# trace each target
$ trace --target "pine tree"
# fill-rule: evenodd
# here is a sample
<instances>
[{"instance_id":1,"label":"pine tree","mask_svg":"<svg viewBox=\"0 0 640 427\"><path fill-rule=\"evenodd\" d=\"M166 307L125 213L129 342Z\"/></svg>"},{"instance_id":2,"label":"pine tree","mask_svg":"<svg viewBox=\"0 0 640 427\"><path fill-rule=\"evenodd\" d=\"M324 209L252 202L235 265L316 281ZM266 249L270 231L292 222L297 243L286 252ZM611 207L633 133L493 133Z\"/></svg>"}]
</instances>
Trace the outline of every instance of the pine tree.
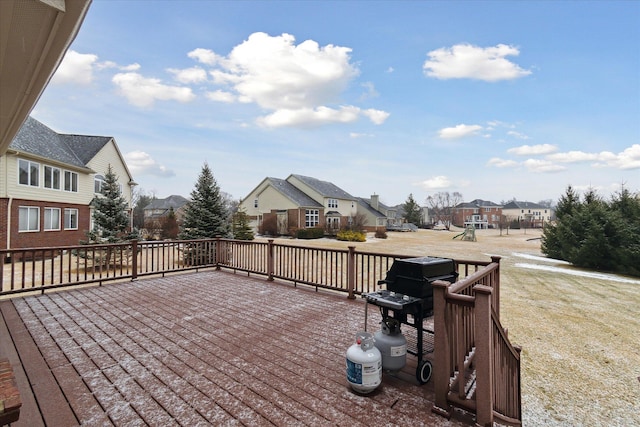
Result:
<instances>
[{"instance_id":1,"label":"pine tree","mask_svg":"<svg viewBox=\"0 0 640 427\"><path fill-rule=\"evenodd\" d=\"M420 225L422 221L422 214L421 216L422 209L414 199L412 194L410 194L407 199L407 201L403 204L404 216L403 216L407 222L416 225Z\"/></svg>"},{"instance_id":2,"label":"pine tree","mask_svg":"<svg viewBox=\"0 0 640 427\"><path fill-rule=\"evenodd\" d=\"M101 195L94 197L91 203L93 209L93 218L95 226L94 231L89 233L89 239L92 241L106 241L112 243L122 241L129 237L126 233L129 226L129 217L127 213L127 203L121 193L117 178L110 164L109 164L101 190Z\"/></svg>"},{"instance_id":3,"label":"pine tree","mask_svg":"<svg viewBox=\"0 0 640 427\"><path fill-rule=\"evenodd\" d=\"M234 239L243 240L254 240L254 234L252 229L249 224L249 217L245 210L238 210L233 216L233 235Z\"/></svg>"},{"instance_id":4,"label":"pine tree","mask_svg":"<svg viewBox=\"0 0 640 427\"><path fill-rule=\"evenodd\" d=\"M191 200L185 210L185 214L182 229L179 238L185 240L205 238L226 237L230 237L230 227L228 219L228 211L223 199L221 192L207 163L205 162L194 189L191 193Z\"/></svg>"}]
</instances>

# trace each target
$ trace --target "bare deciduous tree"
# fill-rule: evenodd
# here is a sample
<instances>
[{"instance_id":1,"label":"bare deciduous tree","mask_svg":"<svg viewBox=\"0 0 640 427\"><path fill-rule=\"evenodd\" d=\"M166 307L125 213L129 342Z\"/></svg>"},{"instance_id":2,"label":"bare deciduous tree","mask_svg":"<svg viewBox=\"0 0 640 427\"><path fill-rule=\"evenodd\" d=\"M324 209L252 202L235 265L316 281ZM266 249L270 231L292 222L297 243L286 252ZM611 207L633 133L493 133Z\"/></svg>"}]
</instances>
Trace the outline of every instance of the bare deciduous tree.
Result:
<instances>
[{"instance_id":1,"label":"bare deciduous tree","mask_svg":"<svg viewBox=\"0 0 640 427\"><path fill-rule=\"evenodd\" d=\"M426 204L431 211L436 224L441 223L448 231L450 228L453 217L453 208L463 200L462 194L458 192L448 193L450 192L439 192L426 198Z\"/></svg>"}]
</instances>

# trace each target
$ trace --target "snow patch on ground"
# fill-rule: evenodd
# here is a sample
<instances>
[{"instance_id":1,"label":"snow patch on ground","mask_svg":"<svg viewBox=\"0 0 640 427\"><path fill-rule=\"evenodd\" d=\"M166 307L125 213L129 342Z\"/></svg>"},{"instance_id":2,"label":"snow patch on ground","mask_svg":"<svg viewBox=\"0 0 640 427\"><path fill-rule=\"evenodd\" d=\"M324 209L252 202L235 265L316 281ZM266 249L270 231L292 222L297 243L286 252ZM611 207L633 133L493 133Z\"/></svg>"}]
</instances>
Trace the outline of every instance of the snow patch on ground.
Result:
<instances>
[{"instance_id":1,"label":"snow patch on ground","mask_svg":"<svg viewBox=\"0 0 640 427\"><path fill-rule=\"evenodd\" d=\"M515 266L521 268L548 271L556 273L560 273L582 277L625 283L637 284L640 285L640 280L628 278L623 276L607 273L603 273L584 271L580 270L568 269L564 267L524 263L516 263Z\"/></svg>"}]
</instances>

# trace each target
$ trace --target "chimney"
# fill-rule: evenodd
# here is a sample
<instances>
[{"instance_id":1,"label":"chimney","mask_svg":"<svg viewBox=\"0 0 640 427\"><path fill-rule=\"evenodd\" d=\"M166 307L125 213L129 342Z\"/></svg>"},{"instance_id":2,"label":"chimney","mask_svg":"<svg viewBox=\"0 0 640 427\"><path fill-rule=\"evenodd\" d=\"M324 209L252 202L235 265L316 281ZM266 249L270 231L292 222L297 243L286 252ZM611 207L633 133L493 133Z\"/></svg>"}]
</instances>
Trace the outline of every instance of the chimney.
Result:
<instances>
[{"instance_id":1,"label":"chimney","mask_svg":"<svg viewBox=\"0 0 640 427\"><path fill-rule=\"evenodd\" d=\"M374 194L374 195L371 196L370 200L370 204L373 209L378 210L379 208L379 196Z\"/></svg>"}]
</instances>

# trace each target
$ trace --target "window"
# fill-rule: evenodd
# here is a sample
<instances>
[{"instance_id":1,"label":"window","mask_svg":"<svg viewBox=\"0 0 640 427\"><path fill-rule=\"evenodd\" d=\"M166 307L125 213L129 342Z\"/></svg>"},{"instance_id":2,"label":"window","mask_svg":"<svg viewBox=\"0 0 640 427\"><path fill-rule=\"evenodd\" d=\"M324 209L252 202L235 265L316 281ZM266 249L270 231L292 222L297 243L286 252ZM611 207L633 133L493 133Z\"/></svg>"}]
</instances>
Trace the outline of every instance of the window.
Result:
<instances>
[{"instance_id":1,"label":"window","mask_svg":"<svg viewBox=\"0 0 640 427\"><path fill-rule=\"evenodd\" d=\"M75 229L73 230L78 229L78 211L79 210L75 209L66 208L64 211L64 230Z\"/></svg>"},{"instance_id":2,"label":"window","mask_svg":"<svg viewBox=\"0 0 640 427\"><path fill-rule=\"evenodd\" d=\"M39 187L39 163L29 161L20 159L19 162L19 184Z\"/></svg>"},{"instance_id":3,"label":"window","mask_svg":"<svg viewBox=\"0 0 640 427\"><path fill-rule=\"evenodd\" d=\"M54 167L44 165L44 187L46 188L60 190L61 186L61 169Z\"/></svg>"},{"instance_id":4,"label":"window","mask_svg":"<svg viewBox=\"0 0 640 427\"><path fill-rule=\"evenodd\" d=\"M60 230L60 208L44 208L44 230L49 230L51 231L56 230Z\"/></svg>"},{"instance_id":5,"label":"window","mask_svg":"<svg viewBox=\"0 0 640 427\"><path fill-rule=\"evenodd\" d=\"M39 231L39 207L24 207L20 206L19 209L19 232L30 232Z\"/></svg>"},{"instance_id":6,"label":"window","mask_svg":"<svg viewBox=\"0 0 640 427\"><path fill-rule=\"evenodd\" d=\"M104 176L100 175L96 175L94 178L94 193L100 194L102 193L102 189L105 184Z\"/></svg>"},{"instance_id":7,"label":"window","mask_svg":"<svg viewBox=\"0 0 640 427\"><path fill-rule=\"evenodd\" d=\"M64 185L64 189L65 191L74 192L78 192L78 174L74 172L69 171L65 171L64 174L65 180Z\"/></svg>"},{"instance_id":8,"label":"window","mask_svg":"<svg viewBox=\"0 0 640 427\"><path fill-rule=\"evenodd\" d=\"M309 228L317 226L319 223L319 210L315 209L307 209L305 213L305 227Z\"/></svg>"},{"instance_id":9,"label":"window","mask_svg":"<svg viewBox=\"0 0 640 427\"><path fill-rule=\"evenodd\" d=\"M328 208L338 208L338 200L336 199L328 199Z\"/></svg>"}]
</instances>

